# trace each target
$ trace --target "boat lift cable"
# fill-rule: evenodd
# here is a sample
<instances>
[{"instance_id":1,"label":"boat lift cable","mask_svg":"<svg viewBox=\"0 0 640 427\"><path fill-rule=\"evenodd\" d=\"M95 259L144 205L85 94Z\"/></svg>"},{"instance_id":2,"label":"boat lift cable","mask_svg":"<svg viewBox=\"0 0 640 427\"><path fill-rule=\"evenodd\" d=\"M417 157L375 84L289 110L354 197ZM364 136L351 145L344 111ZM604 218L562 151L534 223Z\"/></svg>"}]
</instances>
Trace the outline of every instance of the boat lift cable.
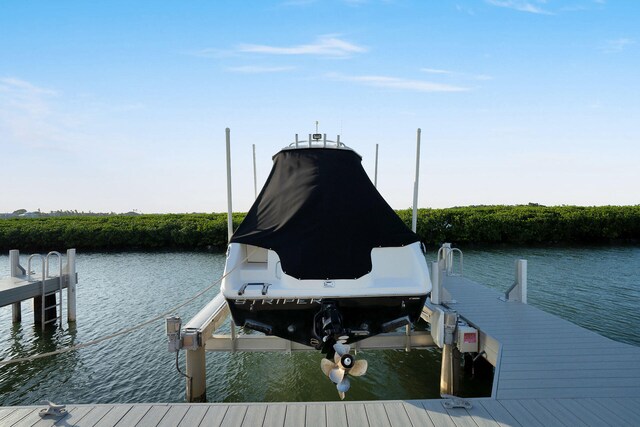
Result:
<instances>
[{"instance_id":1,"label":"boat lift cable","mask_svg":"<svg viewBox=\"0 0 640 427\"><path fill-rule=\"evenodd\" d=\"M217 285L225 278L232 273L236 268L244 263L252 255L250 254L236 266L236 267L220 277L210 285L193 296L184 302L150 319L127 328L123 329L112 334L95 339L87 342L72 346L63 348L53 351L21 358L9 359L0 361L0 366L4 366L16 363L30 361L85 348L117 337L131 333L148 325L154 322L164 318L197 299Z\"/></svg>"}]
</instances>

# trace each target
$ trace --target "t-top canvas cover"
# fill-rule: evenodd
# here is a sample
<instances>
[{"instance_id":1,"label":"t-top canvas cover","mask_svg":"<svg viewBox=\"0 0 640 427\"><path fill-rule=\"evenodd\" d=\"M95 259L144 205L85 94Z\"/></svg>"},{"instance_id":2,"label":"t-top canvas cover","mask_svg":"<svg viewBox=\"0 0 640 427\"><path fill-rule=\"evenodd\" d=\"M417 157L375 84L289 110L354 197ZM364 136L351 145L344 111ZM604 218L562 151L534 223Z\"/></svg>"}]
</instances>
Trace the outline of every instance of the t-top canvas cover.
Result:
<instances>
[{"instance_id":1,"label":"t-top canvas cover","mask_svg":"<svg viewBox=\"0 0 640 427\"><path fill-rule=\"evenodd\" d=\"M399 247L418 241L419 237L408 228L378 192L363 169L360 156L350 149L316 148L285 149L274 156L273 168L262 190L241 224L232 237L231 242L247 244L274 250L280 257L282 270L287 274L298 279L355 279L369 273L372 267L371 250L376 247Z\"/></svg>"}]
</instances>

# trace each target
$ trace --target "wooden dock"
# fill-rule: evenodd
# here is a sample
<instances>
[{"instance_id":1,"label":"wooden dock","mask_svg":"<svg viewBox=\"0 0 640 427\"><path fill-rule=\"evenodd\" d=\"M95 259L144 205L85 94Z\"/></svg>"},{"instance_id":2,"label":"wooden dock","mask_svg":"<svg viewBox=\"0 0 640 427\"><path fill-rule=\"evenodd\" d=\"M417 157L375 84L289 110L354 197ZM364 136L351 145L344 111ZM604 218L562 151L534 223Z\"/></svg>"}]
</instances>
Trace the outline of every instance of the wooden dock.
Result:
<instances>
[{"instance_id":1,"label":"wooden dock","mask_svg":"<svg viewBox=\"0 0 640 427\"><path fill-rule=\"evenodd\" d=\"M448 305L471 324L480 330L480 350L487 351L487 358L495 367L493 395L496 399L589 398L609 398L640 397L640 347L614 341L527 304L501 301L497 292L460 276L445 277L444 286L456 302Z\"/></svg>"},{"instance_id":2,"label":"wooden dock","mask_svg":"<svg viewBox=\"0 0 640 427\"><path fill-rule=\"evenodd\" d=\"M505 399L477 398L468 400L473 404L471 409L445 409L440 400L384 401L366 402L268 403L156 404L70 405L66 416L59 418L49 417L41 418L38 413L42 407L5 407L0 409L0 425L22 427L68 426L89 427L109 427L113 426L134 427L176 426L195 427L235 426L239 427L274 426L288 427L393 426L423 427L434 426L461 427L548 426L627 426L632 427L640 425L640 398L583 398L561 399Z\"/></svg>"},{"instance_id":3,"label":"wooden dock","mask_svg":"<svg viewBox=\"0 0 640 427\"><path fill-rule=\"evenodd\" d=\"M0 278L0 307L9 305L41 296L43 291L43 284L40 276L34 276L32 280L29 280L25 277L8 277ZM55 291L60 287L60 282L58 277L44 279L45 293L50 293ZM62 289L67 289L69 281L67 275L62 279ZM76 278L77 281L77 273Z\"/></svg>"},{"instance_id":4,"label":"wooden dock","mask_svg":"<svg viewBox=\"0 0 640 427\"><path fill-rule=\"evenodd\" d=\"M68 249L66 255L66 263L63 265L63 255L58 252L53 251L45 255L34 254L29 257L26 269L20 265L20 254L18 250L10 250L9 255L11 277L0 278L0 307L12 305L12 318L14 323L22 322L21 302L32 299L34 303L34 319L36 323L40 323L43 329L45 324L62 318L62 290L67 288L67 311L68 321L74 322L76 318L76 287L78 276L75 267L75 260L76 254L75 249ZM40 261L40 275L30 271L32 257ZM49 261L51 256L57 260L58 272L49 272L50 265ZM56 299L56 293L60 293ZM59 314L55 310L60 310Z\"/></svg>"},{"instance_id":5,"label":"wooden dock","mask_svg":"<svg viewBox=\"0 0 640 427\"><path fill-rule=\"evenodd\" d=\"M472 408L446 409L442 399L398 401L343 402L168 404L69 405L65 418L40 418L37 412L45 406L0 408L0 426L308 426L449 426L453 427L520 426L640 426L640 348L613 341L525 303L501 300L499 293L463 277L445 275L442 280L448 299L456 301L445 304L479 331L479 346L486 359L495 366L492 397L468 399Z\"/></svg>"}]
</instances>

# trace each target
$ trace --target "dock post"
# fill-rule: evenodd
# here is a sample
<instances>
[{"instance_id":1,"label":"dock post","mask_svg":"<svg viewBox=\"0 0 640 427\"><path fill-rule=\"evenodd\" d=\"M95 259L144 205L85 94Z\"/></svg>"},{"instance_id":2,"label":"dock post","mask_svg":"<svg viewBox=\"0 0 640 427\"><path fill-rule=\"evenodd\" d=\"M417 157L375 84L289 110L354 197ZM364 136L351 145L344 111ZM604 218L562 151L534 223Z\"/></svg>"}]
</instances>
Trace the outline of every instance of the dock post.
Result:
<instances>
[{"instance_id":1,"label":"dock post","mask_svg":"<svg viewBox=\"0 0 640 427\"><path fill-rule=\"evenodd\" d=\"M527 260L521 259L516 261L516 281L518 284L520 301L525 304L527 303Z\"/></svg>"},{"instance_id":2,"label":"dock post","mask_svg":"<svg viewBox=\"0 0 640 427\"><path fill-rule=\"evenodd\" d=\"M457 324L457 313L453 311L444 312L444 324L445 334L442 355L440 390L441 395L454 395L458 390L460 363L460 353L456 347L454 341L454 335Z\"/></svg>"},{"instance_id":3,"label":"dock post","mask_svg":"<svg viewBox=\"0 0 640 427\"><path fill-rule=\"evenodd\" d=\"M431 267L430 272L432 285L431 296L431 300L432 304L439 305L441 304L442 285L440 279L440 271L439 264L436 260L436 262L431 262Z\"/></svg>"},{"instance_id":4,"label":"dock post","mask_svg":"<svg viewBox=\"0 0 640 427\"><path fill-rule=\"evenodd\" d=\"M77 282L76 277L76 249L67 249L67 259L66 272L68 275L67 302L68 322L76 322L76 286Z\"/></svg>"},{"instance_id":5,"label":"dock post","mask_svg":"<svg viewBox=\"0 0 640 427\"><path fill-rule=\"evenodd\" d=\"M187 377L186 398L187 402L206 402L206 368L205 347L201 346L194 350L186 350L186 373Z\"/></svg>"},{"instance_id":6,"label":"dock post","mask_svg":"<svg viewBox=\"0 0 640 427\"><path fill-rule=\"evenodd\" d=\"M18 277L26 273L24 269L20 266L19 261L19 250L10 250L9 254L10 260L10 273L11 277ZM17 302L12 304L12 319L13 323L21 323L21 302Z\"/></svg>"},{"instance_id":7,"label":"dock post","mask_svg":"<svg viewBox=\"0 0 640 427\"><path fill-rule=\"evenodd\" d=\"M512 286L505 292L505 296L500 298L504 301L518 301L525 304L527 303L527 261L522 259L515 261L515 280Z\"/></svg>"}]
</instances>

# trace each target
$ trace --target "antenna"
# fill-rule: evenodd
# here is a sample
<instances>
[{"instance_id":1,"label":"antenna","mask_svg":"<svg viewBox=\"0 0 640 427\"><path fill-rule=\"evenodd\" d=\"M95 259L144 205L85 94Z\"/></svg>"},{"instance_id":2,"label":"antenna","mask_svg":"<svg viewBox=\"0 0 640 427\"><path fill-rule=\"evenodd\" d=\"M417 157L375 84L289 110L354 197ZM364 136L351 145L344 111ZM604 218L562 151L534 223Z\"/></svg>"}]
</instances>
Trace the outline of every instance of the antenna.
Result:
<instances>
[{"instance_id":1,"label":"antenna","mask_svg":"<svg viewBox=\"0 0 640 427\"><path fill-rule=\"evenodd\" d=\"M318 129L319 121L315 121L315 127L316 125L315 132L312 136L313 140L316 141L320 141L323 137L323 135L319 133ZM311 138L310 136L309 143L310 148L311 146ZM326 145L326 135L325 137L325 147Z\"/></svg>"}]
</instances>

